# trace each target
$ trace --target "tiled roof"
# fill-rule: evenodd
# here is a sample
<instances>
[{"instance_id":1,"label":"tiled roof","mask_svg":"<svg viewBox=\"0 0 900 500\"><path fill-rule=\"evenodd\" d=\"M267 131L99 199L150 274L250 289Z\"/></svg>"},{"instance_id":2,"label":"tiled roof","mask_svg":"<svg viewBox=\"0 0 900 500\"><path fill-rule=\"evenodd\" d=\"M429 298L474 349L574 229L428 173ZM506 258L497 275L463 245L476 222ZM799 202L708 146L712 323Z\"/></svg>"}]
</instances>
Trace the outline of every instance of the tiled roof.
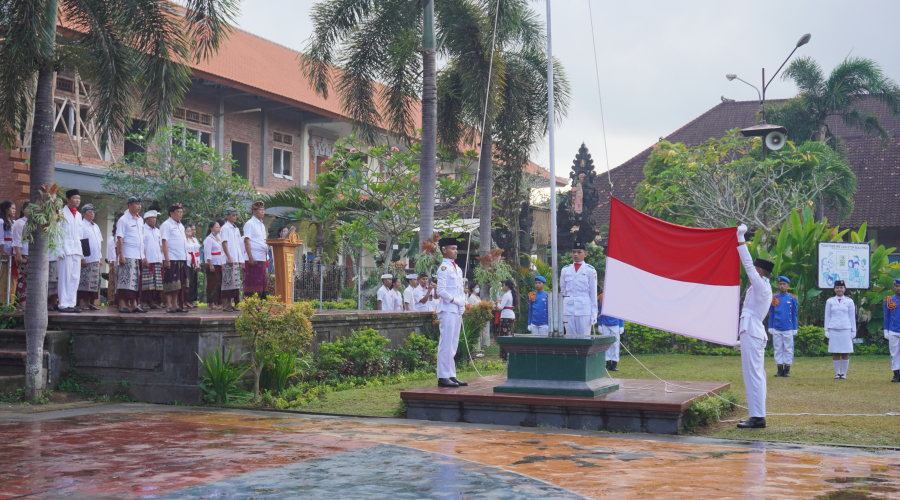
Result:
<instances>
[{"instance_id":1,"label":"tiled roof","mask_svg":"<svg viewBox=\"0 0 900 500\"><path fill-rule=\"evenodd\" d=\"M857 227L864 221L872 228L900 226L900 117L892 117L884 106L874 101L862 104L865 108L875 113L884 127L894 136L883 150L879 139L867 136L858 130L849 129L836 117L829 118L829 125L833 133L843 139L848 151L849 162L858 179L854 213L839 223L843 227ZM756 124L756 115L759 109L758 101L722 102L664 138L668 141L695 145L712 138L720 138L730 129L747 127ZM636 186L644 179L643 168L652 150L653 145L609 172L613 183L612 195L632 206ZM600 195L600 203L594 213L596 227L608 223L610 186L605 175L598 175L594 184ZM831 221L837 221L836 214L825 211ZM768 105L783 103L785 100L769 100Z\"/></svg>"},{"instance_id":2,"label":"tiled roof","mask_svg":"<svg viewBox=\"0 0 900 500\"><path fill-rule=\"evenodd\" d=\"M534 175L538 175L546 180L550 180L550 174L548 170L530 161L526 165L525 169L526 173ZM557 176L556 179L556 187L563 187L568 185L569 183L568 179Z\"/></svg>"}]
</instances>

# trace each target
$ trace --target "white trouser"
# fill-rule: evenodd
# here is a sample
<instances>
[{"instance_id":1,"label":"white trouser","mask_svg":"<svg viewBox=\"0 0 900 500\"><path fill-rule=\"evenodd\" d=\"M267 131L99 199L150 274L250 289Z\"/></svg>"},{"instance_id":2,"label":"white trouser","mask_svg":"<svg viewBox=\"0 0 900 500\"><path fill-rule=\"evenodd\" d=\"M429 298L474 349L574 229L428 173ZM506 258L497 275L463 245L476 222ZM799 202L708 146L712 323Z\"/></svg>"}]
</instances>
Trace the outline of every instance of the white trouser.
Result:
<instances>
[{"instance_id":1,"label":"white trouser","mask_svg":"<svg viewBox=\"0 0 900 500\"><path fill-rule=\"evenodd\" d=\"M531 325L531 334L536 335L541 335L545 336L549 334L549 325Z\"/></svg>"},{"instance_id":2,"label":"white trouser","mask_svg":"<svg viewBox=\"0 0 900 500\"><path fill-rule=\"evenodd\" d=\"M80 279L82 255L68 255L59 258L57 263L58 279L58 296L60 308L69 308L74 307L77 303L77 290Z\"/></svg>"},{"instance_id":3,"label":"white trouser","mask_svg":"<svg viewBox=\"0 0 900 500\"><path fill-rule=\"evenodd\" d=\"M437 374L438 378L447 378L456 377L455 363L454 358L457 351L460 333L461 321L461 315L458 313L443 311L436 314L439 320L440 336L437 354Z\"/></svg>"},{"instance_id":4,"label":"white trouser","mask_svg":"<svg viewBox=\"0 0 900 500\"><path fill-rule=\"evenodd\" d=\"M889 345L891 360L891 370L900 370L900 332L889 331L888 334Z\"/></svg>"},{"instance_id":5,"label":"white trouser","mask_svg":"<svg viewBox=\"0 0 900 500\"><path fill-rule=\"evenodd\" d=\"M591 316L572 316L566 315L564 317L565 335L587 336L590 335L591 327Z\"/></svg>"},{"instance_id":6,"label":"white trouser","mask_svg":"<svg viewBox=\"0 0 900 500\"><path fill-rule=\"evenodd\" d=\"M783 364L792 365L794 356L794 339L792 331L781 331L773 329L769 330L773 337L774 358L777 365Z\"/></svg>"},{"instance_id":7,"label":"white trouser","mask_svg":"<svg viewBox=\"0 0 900 500\"><path fill-rule=\"evenodd\" d=\"M740 336L742 368L750 417L766 417L766 375L764 367L764 357L767 339L760 339L744 334Z\"/></svg>"},{"instance_id":8,"label":"white trouser","mask_svg":"<svg viewBox=\"0 0 900 500\"><path fill-rule=\"evenodd\" d=\"M600 325L600 335L612 335L616 337L616 341L612 344L606 352L606 360L619 362L620 342L621 335L623 328L618 325L614 325L610 326L606 325Z\"/></svg>"}]
</instances>

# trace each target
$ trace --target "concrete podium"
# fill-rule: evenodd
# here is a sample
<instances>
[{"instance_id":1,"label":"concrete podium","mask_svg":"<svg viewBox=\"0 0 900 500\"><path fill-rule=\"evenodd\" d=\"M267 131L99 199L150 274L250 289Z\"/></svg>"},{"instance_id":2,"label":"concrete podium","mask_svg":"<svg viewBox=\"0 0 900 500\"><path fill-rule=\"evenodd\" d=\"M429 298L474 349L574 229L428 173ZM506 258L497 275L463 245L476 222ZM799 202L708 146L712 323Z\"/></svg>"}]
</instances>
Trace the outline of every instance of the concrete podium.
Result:
<instances>
[{"instance_id":1,"label":"concrete podium","mask_svg":"<svg viewBox=\"0 0 900 500\"><path fill-rule=\"evenodd\" d=\"M620 389L617 382L607 377L605 366L605 353L615 341L615 336L580 336L553 337L530 335L514 335L495 339L508 356L508 380L493 388L494 393L530 394L561 396L594 397Z\"/></svg>"},{"instance_id":2,"label":"concrete podium","mask_svg":"<svg viewBox=\"0 0 900 500\"><path fill-rule=\"evenodd\" d=\"M293 274L295 249L303 243L295 233L291 232L287 238L281 239L267 239L266 242L273 250L275 277L275 291L274 295L277 296L278 300L290 306L293 304L294 278Z\"/></svg>"}]
</instances>

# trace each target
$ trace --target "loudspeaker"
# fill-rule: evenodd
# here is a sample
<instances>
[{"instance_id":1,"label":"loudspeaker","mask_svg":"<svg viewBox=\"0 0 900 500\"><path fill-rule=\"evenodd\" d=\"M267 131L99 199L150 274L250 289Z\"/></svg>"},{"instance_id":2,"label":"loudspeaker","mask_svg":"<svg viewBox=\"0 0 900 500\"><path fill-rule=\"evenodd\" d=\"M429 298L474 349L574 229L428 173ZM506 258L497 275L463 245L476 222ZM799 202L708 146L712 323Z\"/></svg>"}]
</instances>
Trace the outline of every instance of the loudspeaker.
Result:
<instances>
[{"instance_id":1,"label":"loudspeaker","mask_svg":"<svg viewBox=\"0 0 900 500\"><path fill-rule=\"evenodd\" d=\"M766 147L772 150L779 150L784 147L785 141L785 135L779 132L775 131L767 134L765 139Z\"/></svg>"}]
</instances>

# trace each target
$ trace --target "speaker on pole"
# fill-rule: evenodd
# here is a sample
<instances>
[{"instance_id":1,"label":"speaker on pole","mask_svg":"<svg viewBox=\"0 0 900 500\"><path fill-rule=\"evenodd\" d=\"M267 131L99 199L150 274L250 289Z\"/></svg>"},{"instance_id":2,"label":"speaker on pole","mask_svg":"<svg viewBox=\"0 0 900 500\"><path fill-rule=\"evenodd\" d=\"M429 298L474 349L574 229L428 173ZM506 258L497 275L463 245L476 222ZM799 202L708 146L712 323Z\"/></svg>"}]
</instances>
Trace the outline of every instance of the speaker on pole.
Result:
<instances>
[{"instance_id":1,"label":"speaker on pole","mask_svg":"<svg viewBox=\"0 0 900 500\"><path fill-rule=\"evenodd\" d=\"M767 134L765 138L765 143L767 148L771 150L778 150L782 149L785 143L785 135L778 131L774 131Z\"/></svg>"}]
</instances>

